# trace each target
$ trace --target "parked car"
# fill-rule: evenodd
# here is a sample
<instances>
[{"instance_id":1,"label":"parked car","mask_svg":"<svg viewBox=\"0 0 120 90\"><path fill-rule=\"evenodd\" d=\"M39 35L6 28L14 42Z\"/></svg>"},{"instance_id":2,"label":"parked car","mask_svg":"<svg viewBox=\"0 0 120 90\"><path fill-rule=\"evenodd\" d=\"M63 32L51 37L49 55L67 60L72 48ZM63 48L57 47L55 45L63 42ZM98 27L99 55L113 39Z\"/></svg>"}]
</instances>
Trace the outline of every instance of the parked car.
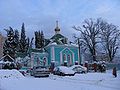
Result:
<instances>
[{"instance_id":1,"label":"parked car","mask_svg":"<svg viewBox=\"0 0 120 90\"><path fill-rule=\"evenodd\" d=\"M36 66L32 68L30 72L31 76L38 77L49 77L50 71L48 70L50 69L44 66Z\"/></svg>"},{"instance_id":2,"label":"parked car","mask_svg":"<svg viewBox=\"0 0 120 90\"><path fill-rule=\"evenodd\" d=\"M55 75L64 76L74 76L75 74L75 72L67 67L65 66L57 66L59 67L55 67L53 71L54 76Z\"/></svg>"},{"instance_id":3,"label":"parked car","mask_svg":"<svg viewBox=\"0 0 120 90\"><path fill-rule=\"evenodd\" d=\"M76 73L80 73L78 74L83 73L87 73L87 68L83 66L79 65L74 65L70 67L68 67Z\"/></svg>"}]
</instances>

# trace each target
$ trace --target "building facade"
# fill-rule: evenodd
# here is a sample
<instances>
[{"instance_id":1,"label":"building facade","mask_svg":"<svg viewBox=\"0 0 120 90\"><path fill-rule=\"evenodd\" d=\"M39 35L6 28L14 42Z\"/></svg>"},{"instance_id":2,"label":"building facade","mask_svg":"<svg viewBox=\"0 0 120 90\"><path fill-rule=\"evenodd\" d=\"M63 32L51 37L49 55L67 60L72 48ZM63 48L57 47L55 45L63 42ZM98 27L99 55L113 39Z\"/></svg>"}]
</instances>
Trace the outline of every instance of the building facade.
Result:
<instances>
[{"instance_id":1,"label":"building facade","mask_svg":"<svg viewBox=\"0 0 120 90\"><path fill-rule=\"evenodd\" d=\"M79 56L79 49L77 45L69 44L68 39L69 38L67 38L61 34L60 33L60 28L58 26L58 21L56 24L56 27L54 31L55 31L55 35L52 35L54 36L50 38L49 41L48 45L47 45L43 48L45 49L41 51L41 49L39 52L39 49L35 49L32 51L31 52L31 66L35 66L40 64L49 65L54 61L56 65L62 65L66 62L68 66L75 64L75 62L79 62L78 63L80 62L79 59L80 61Z\"/></svg>"},{"instance_id":2,"label":"building facade","mask_svg":"<svg viewBox=\"0 0 120 90\"><path fill-rule=\"evenodd\" d=\"M49 54L48 55L48 64L52 63L51 62L51 61L55 61L57 63L55 64L62 65L64 64L64 62L68 62L67 63L68 66L73 65L77 60L78 62L79 58L78 55L79 57L78 52L78 47L77 47L70 45L58 45L54 43L49 45L46 47L46 51L47 50Z\"/></svg>"}]
</instances>

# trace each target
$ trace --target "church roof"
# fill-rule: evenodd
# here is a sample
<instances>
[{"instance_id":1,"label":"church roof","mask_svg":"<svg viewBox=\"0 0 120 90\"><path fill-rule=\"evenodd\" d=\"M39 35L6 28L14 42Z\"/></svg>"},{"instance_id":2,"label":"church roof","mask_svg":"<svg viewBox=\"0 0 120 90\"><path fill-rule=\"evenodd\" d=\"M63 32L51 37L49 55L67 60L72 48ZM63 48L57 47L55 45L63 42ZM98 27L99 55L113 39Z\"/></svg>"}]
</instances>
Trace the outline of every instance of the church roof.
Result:
<instances>
[{"instance_id":1,"label":"church roof","mask_svg":"<svg viewBox=\"0 0 120 90\"><path fill-rule=\"evenodd\" d=\"M25 58L25 56L27 56L29 52L30 55L31 52L40 53L45 53L47 51L44 49L33 49L32 47L28 53L23 53L19 52L15 55L17 55L17 57Z\"/></svg>"},{"instance_id":2,"label":"church roof","mask_svg":"<svg viewBox=\"0 0 120 90\"><path fill-rule=\"evenodd\" d=\"M31 49L31 52L37 52L41 53L45 51L42 49Z\"/></svg>"},{"instance_id":3,"label":"church roof","mask_svg":"<svg viewBox=\"0 0 120 90\"><path fill-rule=\"evenodd\" d=\"M60 34L56 34L51 38L52 42L54 42L58 44L67 44L67 38Z\"/></svg>"},{"instance_id":4,"label":"church roof","mask_svg":"<svg viewBox=\"0 0 120 90\"><path fill-rule=\"evenodd\" d=\"M61 44L59 45L63 44L67 44L67 38L61 34L60 33L60 29L58 25L58 21L56 21L55 36L54 34L54 36L50 38L50 40L49 44L52 43Z\"/></svg>"},{"instance_id":5,"label":"church roof","mask_svg":"<svg viewBox=\"0 0 120 90\"><path fill-rule=\"evenodd\" d=\"M62 38L67 38L63 36L64 35L59 34L55 34L51 39L55 39Z\"/></svg>"},{"instance_id":6,"label":"church roof","mask_svg":"<svg viewBox=\"0 0 120 90\"><path fill-rule=\"evenodd\" d=\"M25 58L23 57L27 56L27 53L25 53L17 52L16 55L18 57Z\"/></svg>"}]
</instances>

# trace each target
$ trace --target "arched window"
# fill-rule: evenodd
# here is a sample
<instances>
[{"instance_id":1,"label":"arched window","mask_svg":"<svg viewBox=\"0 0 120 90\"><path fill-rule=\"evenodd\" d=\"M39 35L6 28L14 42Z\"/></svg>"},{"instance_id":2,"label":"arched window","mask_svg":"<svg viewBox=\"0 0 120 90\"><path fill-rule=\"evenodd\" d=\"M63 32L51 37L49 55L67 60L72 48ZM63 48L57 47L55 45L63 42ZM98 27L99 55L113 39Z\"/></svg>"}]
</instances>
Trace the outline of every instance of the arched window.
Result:
<instances>
[{"instance_id":1,"label":"arched window","mask_svg":"<svg viewBox=\"0 0 120 90\"><path fill-rule=\"evenodd\" d=\"M41 65L40 64L40 61L38 57L37 58L37 66Z\"/></svg>"},{"instance_id":2,"label":"arched window","mask_svg":"<svg viewBox=\"0 0 120 90\"><path fill-rule=\"evenodd\" d=\"M43 65L45 66L47 62L47 58L45 56L43 59Z\"/></svg>"},{"instance_id":3,"label":"arched window","mask_svg":"<svg viewBox=\"0 0 120 90\"><path fill-rule=\"evenodd\" d=\"M66 56L67 55L63 54L63 61L66 61Z\"/></svg>"},{"instance_id":4,"label":"arched window","mask_svg":"<svg viewBox=\"0 0 120 90\"><path fill-rule=\"evenodd\" d=\"M72 64L71 61L71 56L69 55L67 56L68 60L68 64L71 65Z\"/></svg>"}]
</instances>

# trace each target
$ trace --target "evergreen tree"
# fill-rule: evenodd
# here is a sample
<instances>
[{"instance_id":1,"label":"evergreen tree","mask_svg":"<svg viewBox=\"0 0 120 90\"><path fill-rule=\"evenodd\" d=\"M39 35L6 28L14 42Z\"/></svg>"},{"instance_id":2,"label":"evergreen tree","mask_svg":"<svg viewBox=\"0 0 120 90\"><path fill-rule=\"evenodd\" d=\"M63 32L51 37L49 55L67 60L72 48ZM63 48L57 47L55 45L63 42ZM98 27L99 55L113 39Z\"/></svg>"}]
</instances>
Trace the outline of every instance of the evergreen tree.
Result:
<instances>
[{"instance_id":1,"label":"evergreen tree","mask_svg":"<svg viewBox=\"0 0 120 90\"><path fill-rule=\"evenodd\" d=\"M39 39L38 35L39 37L39 32L35 31L34 35L35 33L35 48L39 48L39 42L40 44Z\"/></svg>"},{"instance_id":2,"label":"evergreen tree","mask_svg":"<svg viewBox=\"0 0 120 90\"><path fill-rule=\"evenodd\" d=\"M43 31L39 32L41 31L35 31L35 47L38 48L43 48L45 44L44 43L45 40L44 37Z\"/></svg>"},{"instance_id":3,"label":"evergreen tree","mask_svg":"<svg viewBox=\"0 0 120 90\"><path fill-rule=\"evenodd\" d=\"M43 31L41 31L41 48L45 47L44 46L44 40L45 42Z\"/></svg>"},{"instance_id":4,"label":"evergreen tree","mask_svg":"<svg viewBox=\"0 0 120 90\"><path fill-rule=\"evenodd\" d=\"M15 60L15 56L17 44L15 41L15 38L14 31L11 27L5 31L7 31L7 39L5 41L3 48L3 52L4 56L7 55L4 59L4 61L11 61L12 62L14 58Z\"/></svg>"},{"instance_id":5,"label":"evergreen tree","mask_svg":"<svg viewBox=\"0 0 120 90\"><path fill-rule=\"evenodd\" d=\"M16 54L19 49L19 34L18 30L15 30L14 40L16 47Z\"/></svg>"},{"instance_id":6,"label":"evergreen tree","mask_svg":"<svg viewBox=\"0 0 120 90\"><path fill-rule=\"evenodd\" d=\"M25 31L24 22L22 25L21 32L21 36L19 44L19 52L24 53L26 53L28 49L29 44L28 46L29 41L28 38L26 39Z\"/></svg>"},{"instance_id":7,"label":"evergreen tree","mask_svg":"<svg viewBox=\"0 0 120 90\"><path fill-rule=\"evenodd\" d=\"M41 48L41 32L39 31L37 35L37 41L38 43L37 42L38 48Z\"/></svg>"},{"instance_id":8,"label":"evergreen tree","mask_svg":"<svg viewBox=\"0 0 120 90\"><path fill-rule=\"evenodd\" d=\"M30 46L30 41L29 36L26 40L26 51L27 53Z\"/></svg>"}]
</instances>

